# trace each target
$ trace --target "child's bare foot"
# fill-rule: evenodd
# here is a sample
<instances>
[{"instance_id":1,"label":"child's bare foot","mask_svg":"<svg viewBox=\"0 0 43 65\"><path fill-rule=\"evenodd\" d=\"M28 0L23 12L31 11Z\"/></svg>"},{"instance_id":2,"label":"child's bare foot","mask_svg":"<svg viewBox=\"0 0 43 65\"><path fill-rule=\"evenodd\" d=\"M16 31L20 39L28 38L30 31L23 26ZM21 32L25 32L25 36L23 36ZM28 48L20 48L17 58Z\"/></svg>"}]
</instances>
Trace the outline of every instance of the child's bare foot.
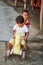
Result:
<instances>
[{"instance_id":1,"label":"child's bare foot","mask_svg":"<svg viewBox=\"0 0 43 65\"><path fill-rule=\"evenodd\" d=\"M10 50L7 50L7 57L11 56L10 55Z\"/></svg>"}]
</instances>

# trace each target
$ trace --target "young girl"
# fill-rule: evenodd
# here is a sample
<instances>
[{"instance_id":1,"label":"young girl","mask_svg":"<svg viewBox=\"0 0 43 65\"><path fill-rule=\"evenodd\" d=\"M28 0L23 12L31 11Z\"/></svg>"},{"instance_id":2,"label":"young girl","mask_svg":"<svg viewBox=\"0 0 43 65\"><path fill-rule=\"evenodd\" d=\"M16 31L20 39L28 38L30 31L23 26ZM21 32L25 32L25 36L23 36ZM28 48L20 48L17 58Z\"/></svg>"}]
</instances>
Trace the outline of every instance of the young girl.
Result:
<instances>
[{"instance_id":1,"label":"young girl","mask_svg":"<svg viewBox=\"0 0 43 65\"><path fill-rule=\"evenodd\" d=\"M28 10L23 10L22 13L22 15L24 19L24 23L27 27L29 31L30 24L29 15L29 14ZM29 47L29 44L27 39L26 42L27 47Z\"/></svg>"},{"instance_id":2,"label":"young girl","mask_svg":"<svg viewBox=\"0 0 43 65\"><path fill-rule=\"evenodd\" d=\"M21 53L23 60L25 58L25 54L26 46L26 41L28 38L28 31L29 33L28 29L24 23L24 19L23 16L19 15L21 16L17 16L16 19L16 25L13 27L12 32L12 39L9 41L8 46L7 55L8 57L11 53L11 52L15 54L20 54L20 53L21 48L23 52ZM26 36L25 34L26 32ZM18 44L18 42L19 42L19 43Z\"/></svg>"},{"instance_id":3,"label":"young girl","mask_svg":"<svg viewBox=\"0 0 43 65\"><path fill-rule=\"evenodd\" d=\"M24 22L28 29L30 25L29 14L28 10L24 10L22 11L22 15L24 18Z\"/></svg>"}]
</instances>

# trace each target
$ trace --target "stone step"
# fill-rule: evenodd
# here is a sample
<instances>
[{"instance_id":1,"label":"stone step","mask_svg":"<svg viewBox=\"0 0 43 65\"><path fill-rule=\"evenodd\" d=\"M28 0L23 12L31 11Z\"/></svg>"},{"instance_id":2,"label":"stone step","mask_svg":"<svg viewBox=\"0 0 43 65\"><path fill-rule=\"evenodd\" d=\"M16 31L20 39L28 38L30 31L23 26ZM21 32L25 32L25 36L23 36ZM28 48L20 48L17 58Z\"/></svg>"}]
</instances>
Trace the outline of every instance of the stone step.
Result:
<instances>
[{"instance_id":1,"label":"stone step","mask_svg":"<svg viewBox=\"0 0 43 65\"><path fill-rule=\"evenodd\" d=\"M43 43L39 43L33 42L29 42L28 44L27 42L27 46L29 49L33 49L35 50L38 49L36 50L43 48Z\"/></svg>"}]
</instances>

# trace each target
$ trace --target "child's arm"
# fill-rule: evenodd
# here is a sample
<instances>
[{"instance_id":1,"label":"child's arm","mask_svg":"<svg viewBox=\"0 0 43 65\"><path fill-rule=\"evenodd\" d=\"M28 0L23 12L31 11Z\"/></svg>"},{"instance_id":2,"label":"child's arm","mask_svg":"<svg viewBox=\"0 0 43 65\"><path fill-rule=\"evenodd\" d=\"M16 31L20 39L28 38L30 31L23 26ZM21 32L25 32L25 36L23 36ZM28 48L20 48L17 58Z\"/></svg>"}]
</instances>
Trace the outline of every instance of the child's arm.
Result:
<instances>
[{"instance_id":1,"label":"child's arm","mask_svg":"<svg viewBox=\"0 0 43 65\"><path fill-rule=\"evenodd\" d=\"M14 36L15 30L12 30L12 38L15 39L15 34Z\"/></svg>"},{"instance_id":2,"label":"child's arm","mask_svg":"<svg viewBox=\"0 0 43 65\"><path fill-rule=\"evenodd\" d=\"M30 24L30 20L27 20L25 24L26 24L27 28L29 28Z\"/></svg>"},{"instance_id":3,"label":"child's arm","mask_svg":"<svg viewBox=\"0 0 43 65\"><path fill-rule=\"evenodd\" d=\"M26 32L25 38L24 36L25 42L28 38L29 32Z\"/></svg>"},{"instance_id":4,"label":"child's arm","mask_svg":"<svg viewBox=\"0 0 43 65\"><path fill-rule=\"evenodd\" d=\"M12 38L15 39L16 27L17 29L16 25L15 25L12 30Z\"/></svg>"}]
</instances>

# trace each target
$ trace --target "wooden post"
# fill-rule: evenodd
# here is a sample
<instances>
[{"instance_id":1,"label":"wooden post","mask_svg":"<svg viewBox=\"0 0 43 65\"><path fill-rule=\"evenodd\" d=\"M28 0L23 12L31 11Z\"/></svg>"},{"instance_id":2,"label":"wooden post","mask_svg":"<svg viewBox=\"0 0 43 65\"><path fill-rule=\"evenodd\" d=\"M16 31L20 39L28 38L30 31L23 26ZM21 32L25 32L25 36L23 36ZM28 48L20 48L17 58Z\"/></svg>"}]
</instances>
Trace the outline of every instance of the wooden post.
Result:
<instances>
[{"instance_id":1,"label":"wooden post","mask_svg":"<svg viewBox=\"0 0 43 65\"><path fill-rule=\"evenodd\" d=\"M26 9L26 0L22 0L24 1L24 9Z\"/></svg>"},{"instance_id":2,"label":"wooden post","mask_svg":"<svg viewBox=\"0 0 43 65\"><path fill-rule=\"evenodd\" d=\"M15 0L15 7L17 4L17 0Z\"/></svg>"},{"instance_id":3,"label":"wooden post","mask_svg":"<svg viewBox=\"0 0 43 65\"><path fill-rule=\"evenodd\" d=\"M40 32L42 32L42 14L43 16L42 12L43 2L42 3L43 0L41 0L41 6L40 17Z\"/></svg>"}]
</instances>

